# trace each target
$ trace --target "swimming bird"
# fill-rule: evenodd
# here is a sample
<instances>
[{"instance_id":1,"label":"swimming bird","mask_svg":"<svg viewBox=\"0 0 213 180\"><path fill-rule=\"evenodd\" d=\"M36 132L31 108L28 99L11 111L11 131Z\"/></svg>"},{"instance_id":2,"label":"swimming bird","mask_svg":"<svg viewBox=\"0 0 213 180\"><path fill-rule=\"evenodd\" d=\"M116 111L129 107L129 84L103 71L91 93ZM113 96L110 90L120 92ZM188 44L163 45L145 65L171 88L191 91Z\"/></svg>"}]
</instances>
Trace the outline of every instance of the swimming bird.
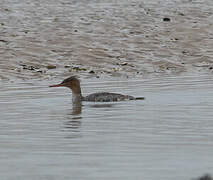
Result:
<instances>
[{"instance_id":1,"label":"swimming bird","mask_svg":"<svg viewBox=\"0 0 213 180\"><path fill-rule=\"evenodd\" d=\"M72 91L72 102L74 103L84 101L101 102L110 102L117 101L134 100L144 100L144 97L134 97L132 96L115 93L103 92L94 93L84 97L85 96L82 96L80 83L79 79L75 76L72 76L64 80L60 83L55 85L51 85L48 87L67 87L71 89Z\"/></svg>"}]
</instances>

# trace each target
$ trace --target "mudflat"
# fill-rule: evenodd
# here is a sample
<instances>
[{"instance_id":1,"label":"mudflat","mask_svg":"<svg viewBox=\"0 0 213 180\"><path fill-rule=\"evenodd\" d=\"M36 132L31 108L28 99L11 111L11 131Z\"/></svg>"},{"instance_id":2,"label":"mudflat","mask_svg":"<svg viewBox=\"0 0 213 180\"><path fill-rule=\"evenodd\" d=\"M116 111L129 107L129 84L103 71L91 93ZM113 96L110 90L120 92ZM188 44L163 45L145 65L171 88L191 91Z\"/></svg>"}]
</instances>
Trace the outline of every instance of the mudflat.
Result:
<instances>
[{"instance_id":1,"label":"mudflat","mask_svg":"<svg viewBox=\"0 0 213 180\"><path fill-rule=\"evenodd\" d=\"M1 1L0 14L0 80L11 80L18 79L22 80L33 79L51 79L55 77L65 77L71 74L79 74L82 76L100 76L104 75L113 76L158 76L162 74L199 73L212 73L213 69L213 63L212 59L213 53L212 49L213 45L213 1L209 0L202 1L190 0L178 0L174 1L154 0L126 0L122 1L112 0L108 1L100 0L52 0L48 1L36 0L26 0L22 1L16 0Z\"/></svg>"}]
</instances>

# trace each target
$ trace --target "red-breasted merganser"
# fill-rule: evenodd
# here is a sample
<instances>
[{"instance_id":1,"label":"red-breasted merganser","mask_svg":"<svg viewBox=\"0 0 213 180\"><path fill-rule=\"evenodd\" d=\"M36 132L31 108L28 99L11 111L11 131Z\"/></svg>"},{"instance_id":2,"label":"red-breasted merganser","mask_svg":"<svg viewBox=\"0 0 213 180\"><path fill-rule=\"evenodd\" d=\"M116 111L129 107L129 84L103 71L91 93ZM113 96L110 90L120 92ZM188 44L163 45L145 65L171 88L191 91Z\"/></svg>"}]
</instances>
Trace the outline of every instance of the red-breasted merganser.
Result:
<instances>
[{"instance_id":1,"label":"red-breasted merganser","mask_svg":"<svg viewBox=\"0 0 213 180\"><path fill-rule=\"evenodd\" d=\"M87 96L83 97L81 93L80 81L75 76L71 76L63 81L59 84L48 86L51 87L67 87L71 89L72 91L72 101L75 102L87 101L100 102L110 102L117 101L134 100L144 100L144 97L135 97L127 95L123 95L121 94L104 92L94 93Z\"/></svg>"}]
</instances>

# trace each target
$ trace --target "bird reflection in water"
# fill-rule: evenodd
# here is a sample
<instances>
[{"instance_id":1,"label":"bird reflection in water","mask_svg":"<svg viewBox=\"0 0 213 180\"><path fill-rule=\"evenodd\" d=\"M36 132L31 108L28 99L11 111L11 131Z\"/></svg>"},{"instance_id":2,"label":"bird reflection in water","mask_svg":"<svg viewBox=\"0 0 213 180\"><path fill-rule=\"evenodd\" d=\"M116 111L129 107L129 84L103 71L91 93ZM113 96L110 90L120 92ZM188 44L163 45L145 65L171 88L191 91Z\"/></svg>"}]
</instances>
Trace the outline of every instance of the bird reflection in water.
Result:
<instances>
[{"instance_id":1,"label":"bird reflection in water","mask_svg":"<svg viewBox=\"0 0 213 180\"><path fill-rule=\"evenodd\" d=\"M97 104L89 105L90 107L95 108L110 108L114 106L116 104L109 103L111 104L108 103L104 104L106 103L102 104Z\"/></svg>"},{"instance_id":2,"label":"bird reflection in water","mask_svg":"<svg viewBox=\"0 0 213 180\"><path fill-rule=\"evenodd\" d=\"M74 115L78 115L81 114L82 110L82 102L81 101L79 102L72 103L72 113L70 114Z\"/></svg>"},{"instance_id":3,"label":"bird reflection in water","mask_svg":"<svg viewBox=\"0 0 213 180\"><path fill-rule=\"evenodd\" d=\"M82 117L80 115L82 111L82 103L80 102L76 103L73 103L72 106L72 112L70 113L68 113L67 119L70 119L64 123L64 128L67 130L74 132L80 132L76 129L80 128L81 124L81 121Z\"/></svg>"},{"instance_id":4,"label":"bird reflection in water","mask_svg":"<svg viewBox=\"0 0 213 180\"><path fill-rule=\"evenodd\" d=\"M72 103L72 112L67 114L68 115L67 118L68 120L64 123L64 127L63 131L67 131L72 132L72 134L68 136L65 137L67 138L72 138L76 137L77 133L76 135L77 131L78 133L80 132L79 128L81 127L81 119L82 119L81 115L82 109L82 105L81 100L80 102L74 103ZM116 104L108 103L101 104L103 103L99 104L92 104L86 105L84 106L88 106L92 108L110 108L114 106ZM74 133L76 134L73 134Z\"/></svg>"}]
</instances>

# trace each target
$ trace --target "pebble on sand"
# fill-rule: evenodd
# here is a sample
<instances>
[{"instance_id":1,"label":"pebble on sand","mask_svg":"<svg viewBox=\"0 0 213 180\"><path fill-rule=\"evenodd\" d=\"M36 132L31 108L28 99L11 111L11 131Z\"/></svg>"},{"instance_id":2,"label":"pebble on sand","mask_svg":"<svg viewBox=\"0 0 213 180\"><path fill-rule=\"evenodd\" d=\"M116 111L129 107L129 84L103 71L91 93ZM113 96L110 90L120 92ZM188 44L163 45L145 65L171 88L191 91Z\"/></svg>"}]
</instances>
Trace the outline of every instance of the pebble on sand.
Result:
<instances>
[{"instance_id":1,"label":"pebble on sand","mask_svg":"<svg viewBox=\"0 0 213 180\"><path fill-rule=\"evenodd\" d=\"M166 17L162 19L164 20L163 21L167 22L171 21L171 19L167 17Z\"/></svg>"},{"instance_id":2,"label":"pebble on sand","mask_svg":"<svg viewBox=\"0 0 213 180\"><path fill-rule=\"evenodd\" d=\"M92 74L96 73L92 70L90 71L88 72Z\"/></svg>"},{"instance_id":3,"label":"pebble on sand","mask_svg":"<svg viewBox=\"0 0 213 180\"><path fill-rule=\"evenodd\" d=\"M49 65L45 67L48 69L56 69L56 66L54 65Z\"/></svg>"}]
</instances>

